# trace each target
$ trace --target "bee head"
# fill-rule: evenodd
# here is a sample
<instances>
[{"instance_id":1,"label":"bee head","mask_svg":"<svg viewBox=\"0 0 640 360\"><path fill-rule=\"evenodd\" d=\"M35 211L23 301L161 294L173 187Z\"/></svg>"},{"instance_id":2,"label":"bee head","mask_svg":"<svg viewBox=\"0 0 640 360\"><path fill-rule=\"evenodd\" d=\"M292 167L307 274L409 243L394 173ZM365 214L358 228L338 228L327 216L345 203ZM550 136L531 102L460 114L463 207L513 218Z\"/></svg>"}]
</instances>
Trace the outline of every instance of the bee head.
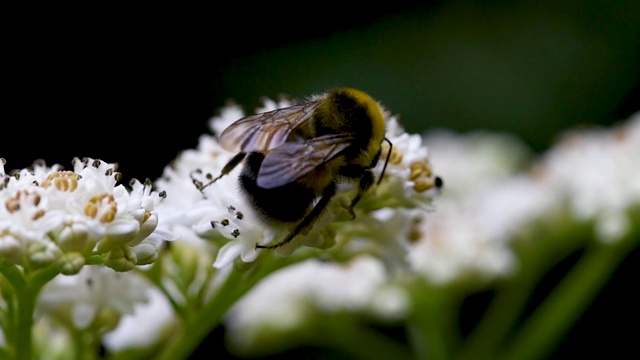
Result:
<instances>
[{"instance_id":1,"label":"bee head","mask_svg":"<svg viewBox=\"0 0 640 360\"><path fill-rule=\"evenodd\" d=\"M384 115L378 103L367 94L359 90L348 88L341 88L328 93L322 102L317 111L319 123L317 125L333 133L341 133L358 134L359 139L367 140L376 138L381 139L384 134Z\"/></svg>"}]
</instances>

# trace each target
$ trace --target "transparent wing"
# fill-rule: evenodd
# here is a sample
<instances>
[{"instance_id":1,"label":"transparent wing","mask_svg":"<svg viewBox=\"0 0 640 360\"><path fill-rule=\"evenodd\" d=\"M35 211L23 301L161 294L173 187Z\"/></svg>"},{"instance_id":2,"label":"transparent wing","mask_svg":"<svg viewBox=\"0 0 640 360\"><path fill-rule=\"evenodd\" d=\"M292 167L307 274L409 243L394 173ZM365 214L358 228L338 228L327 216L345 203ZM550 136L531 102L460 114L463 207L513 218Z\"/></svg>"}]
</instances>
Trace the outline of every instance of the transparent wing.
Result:
<instances>
[{"instance_id":1,"label":"transparent wing","mask_svg":"<svg viewBox=\"0 0 640 360\"><path fill-rule=\"evenodd\" d=\"M294 181L312 171L319 166L331 160L337 156L353 142L353 137L349 135L327 135L301 142L287 142L267 153L260 167L257 178L257 186L268 189L278 187Z\"/></svg>"},{"instance_id":2,"label":"transparent wing","mask_svg":"<svg viewBox=\"0 0 640 360\"><path fill-rule=\"evenodd\" d=\"M238 120L223 131L220 137L221 146L226 150L240 152L264 152L275 148L283 144L287 139L292 130L310 119L319 102L315 101L296 105L263 113L252 115Z\"/></svg>"}]
</instances>

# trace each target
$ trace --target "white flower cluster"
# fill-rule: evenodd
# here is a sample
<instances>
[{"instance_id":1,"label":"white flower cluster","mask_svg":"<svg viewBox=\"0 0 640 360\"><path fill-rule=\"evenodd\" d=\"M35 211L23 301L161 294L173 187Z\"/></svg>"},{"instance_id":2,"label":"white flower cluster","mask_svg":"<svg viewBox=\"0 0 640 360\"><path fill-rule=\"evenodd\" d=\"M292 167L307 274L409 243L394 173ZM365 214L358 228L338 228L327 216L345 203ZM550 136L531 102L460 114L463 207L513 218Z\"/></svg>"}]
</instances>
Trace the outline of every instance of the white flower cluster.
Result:
<instances>
[{"instance_id":1,"label":"white flower cluster","mask_svg":"<svg viewBox=\"0 0 640 360\"><path fill-rule=\"evenodd\" d=\"M230 310L225 321L231 346L240 353L259 344L277 344L281 342L280 337L309 323L314 314L332 315L340 312L365 313L391 320L404 317L410 309L410 302L405 290L390 284L390 276L382 263L372 256L362 255L345 264L341 264L311 259L291 266L270 276L257 285Z\"/></svg>"},{"instance_id":2,"label":"white flower cluster","mask_svg":"<svg viewBox=\"0 0 640 360\"><path fill-rule=\"evenodd\" d=\"M51 314L57 311L64 311L69 305L71 320L76 328L84 329L99 320L98 326L113 325L117 324L120 316L133 313L136 304L147 302L148 293L151 288L150 284L140 275L135 272L117 272L109 268L98 266L86 266L77 274L69 276L58 276L44 286L38 302L38 312L42 314Z\"/></svg>"},{"instance_id":3,"label":"white flower cluster","mask_svg":"<svg viewBox=\"0 0 640 360\"><path fill-rule=\"evenodd\" d=\"M503 196L498 200L490 189L501 187L518 169L526 154L523 145L514 139L494 134L463 136L441 132L434 136L422 137L403 133L392 118L387 136L392 141L394 150L387 170L390 174L376 191L374 198L388 191L386 180L395 185L389 200L390 207L383 208L344 224L338 233L350 239L341 251L350 254L350 261L339 263L310 260L281 270L263 281L234 306L225 320L232 347L241 353L270 344L278 347L291 334L306 326L309 318L346 310L353 314L363 314L385 320L401 319L412 310L412 299L404 284L417 275L432 283L440 284L455 281L470 275L490 278L511 272L516 261L501 228L511 220L525 217L530 203L522 204L522 211L502 214L508 205L504 200L514 194L527 193L524 184L502 188ZM433 211L429 201L426 207L397 207L398 202L419 204L424 192L417 192L411 178L410 164L427 160L427 151L422 142L428 145L435 167L446 183ZM520 150L505 152L505 146L515 146ZM488 209L488 203L495 204L494 209ZM431 188L426 192L436 192L438 188ZM475 151L467 151L472 143ZM477 180L475 188L470 179ZM439 154L446 156L446 160L440 159Z\"/></svg>"},{"instance_id":4,"label":"white flower cluster","mask_svg":"<svg viewBox=\"0 0 640 360\"><path fill-rule=\"evenodd\" d=\"M240 166L210 185L211 180L219 175L224 167L234 154L222 149L215 136L202 135L196 150L184 150L156 182L156 187L170 194L159 208L161 223L175 230L180 227L187 228L199 236L220 245L214 267L223 268L239 257L243 262L252 262L264 250L256 249L256 244L266 245L283 236L283 231L260 222L251 205L239 191L237 181ZM375 171L379 175L387 162L383 181L366 194L356 208L357 217L353 223L368 223L371 219L368 214L384 207L421 207L429 210L433 199L438 193L441 180L434 175L429 164L426 150L419 135L408 135L397 122L395 117L387 116L387 137L393 145L393 150L389 152L389 145L385 144ZM281 255L289 255L302 244L314 247L327 248L335 243L336 233L333 220L345 220L351 218L348 209L353 193L346 193L352 189L342 189L331 201L309 234L299 235L290 243L274 250ZM238 105L229 105L222 109L220 115L211 119L210 126L214 133L219 135L228 125L245 116ZM263 112L292 105L286 98L276 102L264 98L264 105L256 111Z\"/></svg>"},{"instance_id":5,"label":"white flower cluster","mask_svg":"<svg viewBox=\"0 0 640 360\"><path fill-rule=\"evenodd\" d=\"M252 262L260 253L254 249L256 243L268 242L267 229L262 229L261 225L247 218L250 210L236 187L236 178L231 174L222 178L201 192L193 181L199 177L205 183L218 174L233 155L221 148L215 137L208 135L202 135L197 149L183 151L171 165L165 169L162 177L155 182L156 187L167 192L168 196L158 208L162 225L171 228L174 232L182 234L182 238L199 238L209 240L219 245L218 255L214 263L215 268L221 268L231 264L239 255L244 262Z\"/></svg>"},{"instance_id":6,"label":"white flower cluster","mask_svg":"<svg viewBox=\"0 0 640 360\"><path fill-rule=\"evenodd\" d=\"M267 344L277 346L305 326L311 317L347 309L352 313L373 314L383 319L401 317L411 309L412 300L404 284L416 275L431 284L442 285L462 283L478 287L488 281L513 274L519 265L512 243L540 219L558 214L568 203L576 220L594 220L594 236L606 241L616 241L630 229L628 210L640 206L640 167L635 164L640 156L640 113L622 125L609 129L594 129L570 133L531 167L530 152L522 142L510 135L476 131L465 135L438 131L424 137L435 167L446 183L433 212L388 208L375 211L366 219L357 219L341 228L350 238L351 247L365 248L372 238L378 247L362 251L343 263L324 263L312 260L283 269L265 280L236 304L225 320L232 344L240 353L252 351L258 343L261 349ZM413 135L390 136L394 144L405 156L420 154L421 146L410 147ZM395 264L404 262L405 268L388 266L390 256ZM373 311L375 304L396 304ZM403 169L390 167L392 175L402 173ZM398 141L399 136L404 136L406 141ZM404 189L413 188L405 183ZM366 252L376 254L372 258Z\"/></svg>"},{"instance_id":7,"label":"white flower cluster","mask_svg":"<svg viewBox=\"0 0 640 360\"><path fill-rule=\"evenodd\" d=\"M511 244L537 220L562 213L568 203L575 222L594 221L594 236L602 241L615 241L623 237L631 228L628 210L640 205L640 167L636 163L640 155L640 114L636 114L624 123L608 129L595 128L570 131L526 172L517 166L525 165L526 148L511 136L478 132L464 136L447 133L437 133L426 138L439 172L448 180L446 190L438 202L438 209L417 229L421 239L414 243L409 258L413 268L435 283L442 283L473 278L491 279L512 273L518 264Z\"/></svg>"},{"instance_id":8,"label":"white flower cluster","mask_svg":"<svg viewBox=\"0 0 640 360\"><path fill-rule=\"evenodd\" d=\"M526 163L529 151L521 141L510 135L478 131L463 135L447 131L435 131L425 137L433 157L434 165L447 181L446 187L438 203L437 210L416 226L416 241L412 243L408 258L413 271L423 275L428 281L439 284L461 281L469 277L485 280L511 273L517 263L509 242L521 226L549 208L552 197L527 176L518 174Z\"/></svg>"},{"instance_id":9,"label":"white flower cluster","mask_svg":"<svg viewBox=\"0 0 640 360\"><path fill-rule=\"evenodd\" d=\"M58 262L62 273L67 275L78 273L86 263L87 258L94 255L100 256L104 264L117 271L129 271L137 265L149 264L157 258L157 246L161 240L174 240L174 235L158 227L158 215L155 209L163 194L151 191L151 185L133 181L130 190L117 183L121 176L117 171L116 165L88 158L82 160L75 158L73 162L73 170L64 170L59 164L49 167L42 162L37 162L30 168L7 174L4 169L4 159L0 164L0 257L24 268L37 269Z\"/></svg>"},{"instance_id":10,"label":"white flower cluster","mask_svg":"<svg viewBox=\"0 0 640 360\"><path fill-rule=\"evenodd\" d=\"M288 255L301 245L326 248L326 255L343 258L343 262L324 262L312 260L288 267L265 280L239 303L234 308L226 321L238 342L248 341L265 333L257 329L250 330L251 324L271 324L266 328L284 330L298 327L310 309L319 308L324 311L343 310L357 312L365 311L387 319L402 318L411 305L406 291L394 283L391 268L407 270L410 266L407 257L417 224L431 214L434 198L439 194L442 181L432 170L427 149L420 135L406 133L395 117L388 114L386 137L392 145L384 142L380 158L374 172L379 177L387 163L382 180L368 191L355 209L356 217L351 220L348 207L355 191L351 188L342 188L333 198L311 232L276 250L279 255ZM158 207L161 224L191 242L193 238L206 239L208 243L216 245L214 267L219 269L228 268L237 258L246 263L255 261L261 252L274 250L256 250L254 245L272 243L280 234L277 230L260 222L238 187L238 167L214 183L207 185L213 178L217 177L234 154L223 150L215 136L202 135L196 149L183 151L154 184L169 195ZM210 127L217 136L233 122L245 116L239 106L229 105L210 121ZM276 102L266 99L263 106L255 111L262 112L292 105L286 98Z\"/></svg>"},{"instance_id":11,"label":"white flower cluster","mask_svg":"<svg viewBox=\"0 0 640 360\"><path fill-rule=\"evenodd\" d=\"M594 220L597 237L603 242L616 241L626 234L631 228L630 220L626 212L632 207L640 205L640 113L637 113L626 122L610 129L600 128L568 132L557 146L547 153L537 170L540 181L552 191L563 194L567 197L574 216L581 220Z\"/></svg>"}]
</instances>

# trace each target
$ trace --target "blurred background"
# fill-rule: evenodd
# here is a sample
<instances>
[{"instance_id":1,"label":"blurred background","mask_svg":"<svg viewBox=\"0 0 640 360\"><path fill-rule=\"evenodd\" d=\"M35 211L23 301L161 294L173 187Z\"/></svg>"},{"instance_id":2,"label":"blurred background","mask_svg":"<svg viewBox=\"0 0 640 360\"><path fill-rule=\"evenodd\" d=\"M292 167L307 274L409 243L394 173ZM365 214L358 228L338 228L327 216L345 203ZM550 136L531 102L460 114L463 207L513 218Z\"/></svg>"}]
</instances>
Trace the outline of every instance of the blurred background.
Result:
<instances>
[{"instance_id":1,"label":"blurred background","mask_svg":"<svg viewBox=\"0 0 640 360\"><path fill-rule=\"evenodd\" d=\"M640 2L634 0L508 1L445 1L395 2L352 7L342 3L302 3L292 7L263 3L256 5L227 3L201 9L176 9L171 7L70 9L56 8L6 12L13 24L5 34L4 99L0 156L6 159L6 170L26 167L38 158L70 167L72 157L91 157L118 163L125 179L155 179L180 150L196 147L199 135L208 132L207 120L231 98L252 112L263 96L274 98L282 94L300 98L341 85L363 89L400 117L408 131L417 133L444 127L462 132L483 129L516 133L538 154L550 146L562 130L578 126L615 124L640 109ZM635 250L558 349L554 358L564 358L579 353L586 342L597 338L601 346L631 347L625 324L640 299L628 295L629 282L637 274L640 257Z\"/></svg>"}]
</instances>

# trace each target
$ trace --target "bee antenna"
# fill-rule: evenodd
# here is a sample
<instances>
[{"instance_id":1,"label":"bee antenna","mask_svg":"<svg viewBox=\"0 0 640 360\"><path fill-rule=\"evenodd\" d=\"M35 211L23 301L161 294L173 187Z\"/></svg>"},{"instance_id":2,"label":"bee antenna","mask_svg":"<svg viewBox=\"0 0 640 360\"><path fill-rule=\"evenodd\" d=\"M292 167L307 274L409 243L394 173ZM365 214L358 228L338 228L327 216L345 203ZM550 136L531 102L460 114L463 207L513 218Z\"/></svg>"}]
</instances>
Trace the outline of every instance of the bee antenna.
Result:
<instances>
[{"instance_id":1,"label":"bee antenna","mask_svg":"<svg viewBox=\"0 0 640 360\"><path fill-rule=\"evenodd\" d=\"M384 174L391 155L392 150L393 146L389 139L388 140L385 136L383 139L384 140L389 144L389 150L381 173L377 184L379 185L382 179Z\"/></svg>"}]
</instances>

